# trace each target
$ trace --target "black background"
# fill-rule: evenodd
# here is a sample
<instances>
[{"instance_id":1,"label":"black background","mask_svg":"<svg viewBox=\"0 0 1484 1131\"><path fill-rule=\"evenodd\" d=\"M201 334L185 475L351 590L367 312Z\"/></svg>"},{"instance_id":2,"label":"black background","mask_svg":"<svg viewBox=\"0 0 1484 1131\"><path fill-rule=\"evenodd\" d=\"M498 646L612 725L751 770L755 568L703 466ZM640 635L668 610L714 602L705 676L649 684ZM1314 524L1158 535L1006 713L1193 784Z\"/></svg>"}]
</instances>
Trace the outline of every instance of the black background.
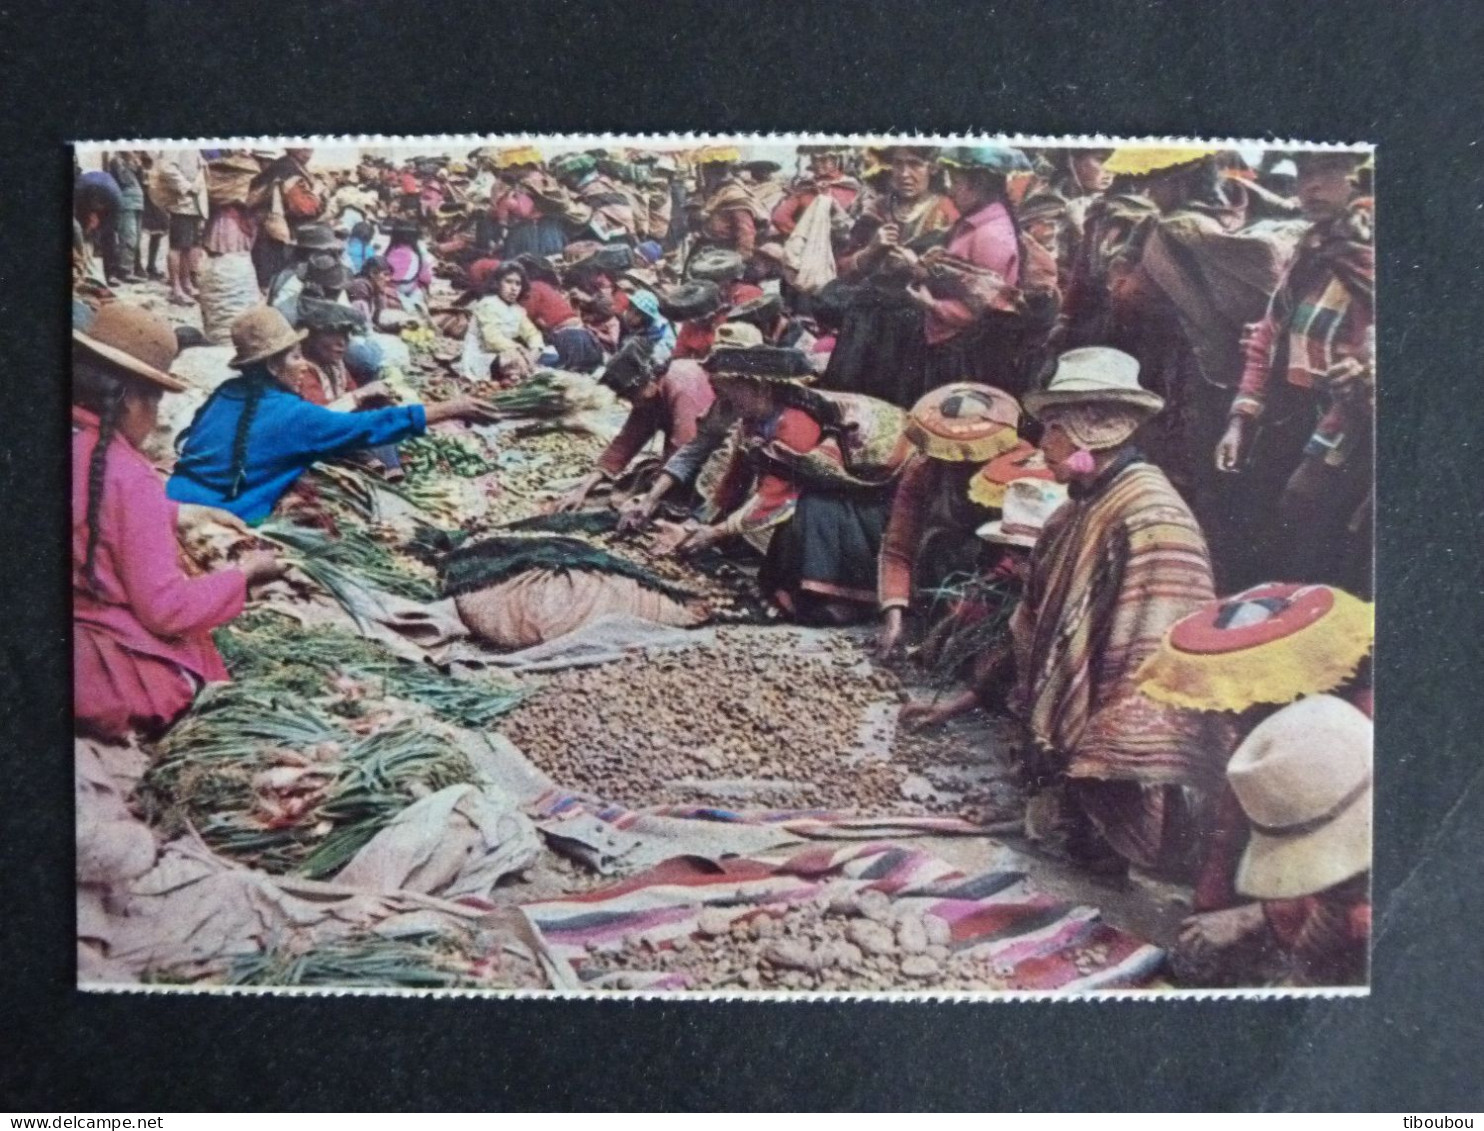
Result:
<instances>
[{"instance_id":1,"label":"black background","mask_svg":"<svg viewBox=\"0 0 1484 1131\"><path fill-rule=\"evenodd\" d=\"M4 16L1 285L0 598L3 851L0 1107L46 1111L325 1108L1362 1108L1422 1112L1484 1107L1481 934L1484 918L1480 656L1480 490L1467 462L1479 452L1480 325L1484 8L1474 3L662 3L640 0L588 3L143 3L35 4ZM1378 142L1382 385L1377 894L1374 994L1367 1000L985 1004L730 1004L86 995L74 991L65 523L68 139L530 131L690 131L958 131L1281 138Z\"/></svg>"}]
</instances>

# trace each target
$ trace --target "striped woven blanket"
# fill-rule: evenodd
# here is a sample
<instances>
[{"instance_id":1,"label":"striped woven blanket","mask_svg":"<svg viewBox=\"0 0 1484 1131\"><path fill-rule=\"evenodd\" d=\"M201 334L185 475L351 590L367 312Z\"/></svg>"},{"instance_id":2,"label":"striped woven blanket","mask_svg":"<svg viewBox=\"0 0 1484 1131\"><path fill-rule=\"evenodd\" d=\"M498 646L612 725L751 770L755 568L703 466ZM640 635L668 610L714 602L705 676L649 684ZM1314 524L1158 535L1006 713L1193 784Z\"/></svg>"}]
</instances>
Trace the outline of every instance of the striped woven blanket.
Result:
<instances>
[{"instance_id":1,"label":"striped woven blanket","mask_svg":"<svg viewBox=\"0 0 1484 1131\"><path fill-rule=\"evenodd\" d=\"M1045 991L1073 992L1142 986L1151 980L1163 961L1165 952L1101 921L1096 909L1066 902L1038 890L1023 873L1000 871L968 876L932 854L891 843L818 844L801 850L712 861L691 857L676 858L601 890L523 905L523 910L547 948L557 983L572 988L607 988L616 984L604 976L602 956L642 942L661 952L698 935L703 910L735 919L807 904L829 891L875 889L890 898L894 915L903 910L944 920L950 928L949 951L988 958L995 975L983 989L1002 992ZM683 974L654 969L627 976L622 986L650 991L694 989Z\"/></svg>"}]
</instances>

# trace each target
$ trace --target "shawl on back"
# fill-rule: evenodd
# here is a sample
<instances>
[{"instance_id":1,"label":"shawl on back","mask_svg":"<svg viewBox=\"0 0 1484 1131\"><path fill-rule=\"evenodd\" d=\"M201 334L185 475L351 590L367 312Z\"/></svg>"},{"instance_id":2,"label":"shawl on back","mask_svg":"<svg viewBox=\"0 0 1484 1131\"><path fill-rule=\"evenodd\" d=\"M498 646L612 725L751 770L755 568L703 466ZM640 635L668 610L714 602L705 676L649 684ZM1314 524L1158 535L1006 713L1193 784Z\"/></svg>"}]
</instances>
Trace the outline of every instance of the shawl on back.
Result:
<instances>
[{"instance_id":1,"label":"shawl on back","mask_svg":"<svg viewBox=\"0 0 1484 1131\"><path fill-rule=\"evenodd\" d=\"M1070 777L1133 780L1146 785L1210 785L1221 771L1227 752L1209 733L1210 719L1156 702L1137 693L1136 670L1172 624L1215 595L1206 541L1188 507L1157 466L1130 461L1082 498L1069 501L1049 521L1032 555L1029 581L1012 623L1022 694L1032 732L1040 746L1064 760Z\"/></svg>"}]
</instances>

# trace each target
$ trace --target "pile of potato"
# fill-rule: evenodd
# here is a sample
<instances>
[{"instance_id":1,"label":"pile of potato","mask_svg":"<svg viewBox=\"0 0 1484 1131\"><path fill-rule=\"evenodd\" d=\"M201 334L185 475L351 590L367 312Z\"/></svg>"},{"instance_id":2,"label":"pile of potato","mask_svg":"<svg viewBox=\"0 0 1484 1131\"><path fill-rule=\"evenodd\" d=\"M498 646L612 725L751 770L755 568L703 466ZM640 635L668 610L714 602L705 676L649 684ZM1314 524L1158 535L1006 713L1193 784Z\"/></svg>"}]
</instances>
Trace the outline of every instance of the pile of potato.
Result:
<instances>
[{"instance_id":1,"label":"pile of potato","mask_svg":"<svg viewBox=\"0 0 1484 1131\"><path fill-rule=\"evenodd\" d=\"M691 989L854 991L902 991L999 990L1009 988L1011 971L978 954L950 950L950 926L941 918L893 903L883 892L832 883L811 902L787 908L741 909L707 908L700 913L697 932L660 947L643 940L627 939L617 952L591 948L583 971L610 975L602 983L611 988L641 988L645 979L632 977L627 972L662 972L683 975Z\"/></svg>"},{"instance_id":2,"label":"pile of potato","mask_svg":"<svg viewBox=\"0 0 1484 1131\"><path fill-rule=\"evenodd\" d=\"M897 813L925 811L904 798L901 787L908 769L883 759L902 689L896 675L872 667L859 640L846 636L806 637L792 629L718 628L714 643L555 674L543 681L542 690L502 720L501 730L553 779L572 789L636 807L664 804L714 804L740 808L823 808Z\"/></svg>"}]
</instances>

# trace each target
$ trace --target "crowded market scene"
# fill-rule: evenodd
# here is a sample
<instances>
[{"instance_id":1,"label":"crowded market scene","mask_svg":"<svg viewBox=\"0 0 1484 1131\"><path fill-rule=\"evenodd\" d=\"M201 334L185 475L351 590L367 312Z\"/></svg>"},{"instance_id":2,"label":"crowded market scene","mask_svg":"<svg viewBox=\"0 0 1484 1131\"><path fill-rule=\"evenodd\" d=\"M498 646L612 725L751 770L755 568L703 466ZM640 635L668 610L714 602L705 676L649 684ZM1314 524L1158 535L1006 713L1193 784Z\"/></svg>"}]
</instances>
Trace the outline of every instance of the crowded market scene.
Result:
<instances>
[{"instance_id":1,"label":"crowded market scene","mask_svg":"<svg viewBox=\"0 0 1484 1131\"><path fill-rule=\"evenodd\" d=\"M112 986L621 994L1050 995L1364 989L1370 941L1375 346L1372 151L1362 148L990 138L672 137L90 143L76 147L72 239L72 558L79 984Z\"/></svg>"}]
</instances>

